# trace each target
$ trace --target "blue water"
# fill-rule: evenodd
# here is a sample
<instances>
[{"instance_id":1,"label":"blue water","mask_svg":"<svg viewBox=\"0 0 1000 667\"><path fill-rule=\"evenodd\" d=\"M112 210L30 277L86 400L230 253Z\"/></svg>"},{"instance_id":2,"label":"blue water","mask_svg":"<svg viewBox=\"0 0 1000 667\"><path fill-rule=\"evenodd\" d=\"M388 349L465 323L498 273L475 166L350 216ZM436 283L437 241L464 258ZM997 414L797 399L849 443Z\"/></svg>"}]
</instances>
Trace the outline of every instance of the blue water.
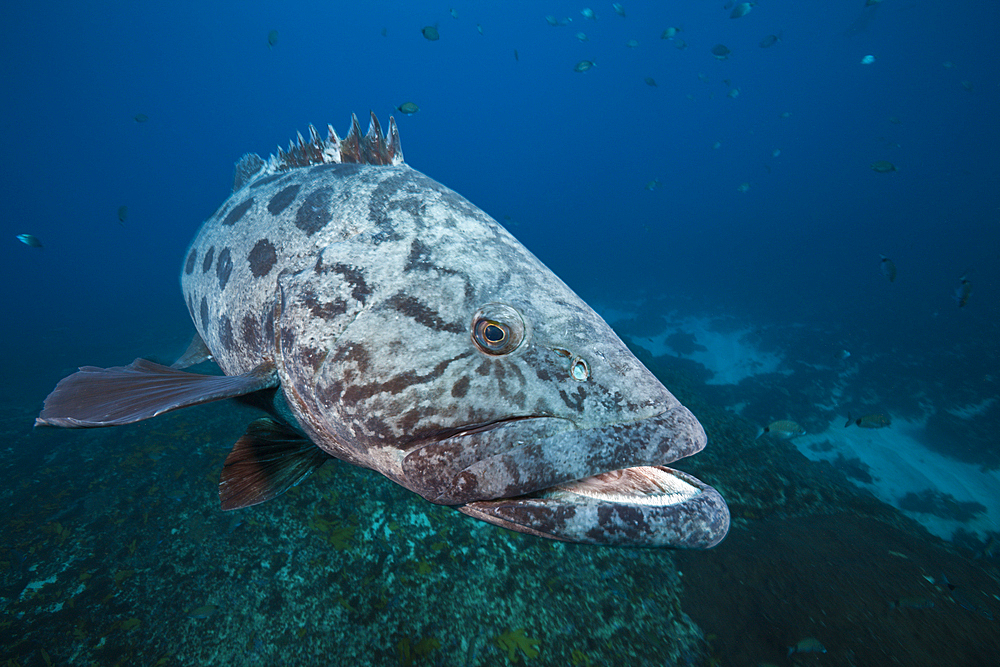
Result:
<instances>
[{"instance_id":1,"label":"blue water","mask_svg":"<svg viewBox=\"0 0 1000 667\"><path fill-rule=\"evenodd\" d=\"M763 0L741 19L730 19L722 1L694 3L626 2L624 19L606 2L593 4L598 20L586 20L580 2L376 2L65 3L5 6L0 58L5 103L0 106L4 214L0 261L5 358L0 399L33 412L57 380L79 365L121 365L140 355L169 361L183 350L193 330L177 284L184 251L198 227L229 196L234 162L247 151L267 155L313 124L347 134L351 113L397 119L406 163L460 193L498 220L586 300L609 307L660 299L685 312L733 316L762 325L831 331L868 353L912 361L913 376L938 387L942 398L973 382L969 403L996 398L1000 368L1000 64L995 47L1000 5L982 0L959 3L891 0L866 8L863 1L819 3ZM960 309L953 295L964 275L973 285L968 304ZM895 261L899 275L891 285L880 272L880 253ZM23 232L38 236L45 248L30 248L14 238ZM869 165L878 160L892 161L898 171L878 174ZM718 42L732 50L724 62L709 53ZM437 24L441 40L427 41L420 28ZM394 110L406 101L421 107L412 117ZM566 26L550 27L544 16L573 19ZM684 28L670 41L659 36L670 25ZM770 33L782 36L771 48L757 46ZM596 64L587 72L573 70L585 58ZM759 413L757 421L789 415Z\"/></svg>"}]
</instances>

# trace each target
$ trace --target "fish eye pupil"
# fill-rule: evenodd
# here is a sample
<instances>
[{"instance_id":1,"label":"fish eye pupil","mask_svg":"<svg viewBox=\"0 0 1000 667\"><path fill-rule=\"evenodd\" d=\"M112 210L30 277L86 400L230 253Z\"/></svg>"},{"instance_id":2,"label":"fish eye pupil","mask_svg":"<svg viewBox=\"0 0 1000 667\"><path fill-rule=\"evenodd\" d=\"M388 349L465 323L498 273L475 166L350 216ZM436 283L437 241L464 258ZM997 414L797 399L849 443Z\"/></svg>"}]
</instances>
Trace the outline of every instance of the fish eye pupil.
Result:
<instances>
[{"instance_id":1,"label":"fish eye pupil","mask_svg":"<svg viewBox=\"0 0 1000 667\"><path fill-rule=\"evenodd\" d=\"M498 324L491 322L487 322L483 329L483 337L488 344L495 346L503 343L506 338L506 333Z\"/></svg>"},{"instance_id":2,"label":"fish eye pupil","mask_svg":"<svg viewBox=\"0 0 1000 667\"><path fill-rule=\"evenodd\" d=\"M492 356L506 355L515 351L521 344L525 336L525 328L520 313L512 307L499 303L487 303L474 314L471 324L471 338L474 345L480 352Z\"/></svg>"}]
</instances>

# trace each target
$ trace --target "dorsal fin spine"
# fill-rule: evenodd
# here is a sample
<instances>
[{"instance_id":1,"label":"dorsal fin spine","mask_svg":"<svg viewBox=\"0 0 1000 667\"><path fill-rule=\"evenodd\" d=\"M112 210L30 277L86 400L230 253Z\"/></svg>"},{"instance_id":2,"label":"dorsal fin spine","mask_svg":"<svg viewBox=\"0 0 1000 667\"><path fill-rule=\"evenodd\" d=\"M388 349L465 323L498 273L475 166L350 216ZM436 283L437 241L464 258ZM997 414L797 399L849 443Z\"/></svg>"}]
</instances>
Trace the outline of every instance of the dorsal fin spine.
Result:
<instances>
[{"instance_id":1,"label":"dorsal fin spine","mask_svg":"<svg viewBox=\"0 0 1000 667\"><path fill-rule=\"evenodd\" d=\"M262 163L260 169L251 174L246 173L252 164L247 162L247 155L237 165L237 175L234 181L234 192L259 177L302 167L334 163L355 163L375 165L398 165L404 163L397 125L390 115L388 135L384 134L374 113L370 112L370 125L366 134L362 136L359 122L356 115L352 113L350 130L344 139L340 139L332 125L328 125L327 139L323 140L313 124L308 125L309 141L305 139L301 132L297 132L297 140L290 141L287 150L278 146L275 153L265 161L257 156L253 156Z\"/></svg>"}]
</instances>

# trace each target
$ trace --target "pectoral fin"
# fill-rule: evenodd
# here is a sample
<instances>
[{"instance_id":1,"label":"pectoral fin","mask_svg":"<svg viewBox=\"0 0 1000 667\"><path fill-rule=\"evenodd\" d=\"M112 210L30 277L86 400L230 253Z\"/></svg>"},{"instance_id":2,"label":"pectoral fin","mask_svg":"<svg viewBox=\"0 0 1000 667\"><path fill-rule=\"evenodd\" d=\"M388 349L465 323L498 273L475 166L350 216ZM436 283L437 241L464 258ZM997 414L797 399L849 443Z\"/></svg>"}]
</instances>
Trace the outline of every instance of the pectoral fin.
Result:
<instances>
[{"instance_id":1,"label":"pectoral fin","mask_svg":"<svg viewBox=\"0 0 1000 667\"><path fill-rule=\"evenodd\" d=\"M138 359L128 366L107 368L81 367L79 371L61 380L45 400L44 407L34 425L73 428L85 428L121 425L144 420L172 410L227 398L231 398L278 385L274 364L266 363L242 375L230 376L201 375L178 370L143 359Z\"/></svg>"},{"instance_id":2,"label":"pectoral fin","mask_svg":"<svg viewBox=\"0 0 1000 667\"><path fill-rule=\"evenodd\" d=\"M171 365L171 368L178 369L184 369L197 364L212 359L212 354L203 340L200 335L196 332L184 354Z\"/></svg>"},{"instance_id":3,"label":"pectoral fin","mask_svg":"<svg viewBox=\"0 0 1000 667\"><path fill-rule=\"evenodd\" d=\"M268 418L261 418L250 424L245 434L237 441L225 462L219 486L220 499L223 510L239 509L262 503L279 495L299 483L332 457L295 430Z\"/></svg>"}]
</instances>

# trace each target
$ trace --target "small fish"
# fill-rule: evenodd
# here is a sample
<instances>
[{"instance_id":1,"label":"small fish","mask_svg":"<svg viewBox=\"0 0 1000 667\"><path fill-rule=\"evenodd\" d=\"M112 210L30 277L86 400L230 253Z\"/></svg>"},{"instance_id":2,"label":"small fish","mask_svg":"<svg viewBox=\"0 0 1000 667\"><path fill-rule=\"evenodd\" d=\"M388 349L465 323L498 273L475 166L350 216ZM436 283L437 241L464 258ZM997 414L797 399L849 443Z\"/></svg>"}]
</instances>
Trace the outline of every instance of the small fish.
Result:
<instances>
[{"instance_id":1,"label":"small fish","mask_svg":"<svg viewBox=\"0 0 1000 667\"><path fill-rule=\"evenodd\" d=\"M861 64L865 65L869 65L875 62L875 56L873 55L866 55L860 60Z\"/></svg>"},{"instance_id":2,"label":"small fish","mask_svg":"<svg viewBox=\"0 0 1000 667\"><path fill-rule=\"evenodd\" d=\"M885 160L879 160L871 163L871 169L878 173L889 173L898 171L894 164Z\"/></svg>"},{"instance_id":3,"label":"small fish","mask_svg":"<svg viewBox=\"0 0 1000 667\"><path fill-rule=\"evenodd\" d=\"M456 8L452 8L448 10L450 14L453 18L458 19L458 14Z\"/></svg>"},{"instance_id":4,"label":"small fish","mask_svg":"<svg viewBox=\"0 0 1000 667\"><path fill-rule=\"evenodd\" d=\"M38 248L44 247L37 237L31 234L20 234L16 236L19 241L31 247Z\"/></svg>"},{"instance_id":5,"label":"small fish","mask_svg":"<svg viewBox=\"0 0 1000 667\"><path fill-rule=\"evenodd\" d=\"M585 33L583 32L580 32L576 33L576 38L580 41L589 41L589 39Z\"/></svg>"},{"instance_id":6,"label":"small fish","mask_svg":"<svg viewBox=\"0 0 1000 667\"><path fill-rule=\"evenodd\" d=\"M400 112L410 116L420 111L418 105L412 102L406 102L395 108Z\"/></svg>"},{"instance_id":7,"label":"small fish","mask_svg":"<svg viewBox=\"0 0 1000 667\"><path fill-rule=\"evenodd\" d=\"M848 359L851 355L851 353L847 350L841 350L841 351L838 356L839 356L840 360L844 360Z\"/></svg>"},{"instance_id":8,"label":"small fish","mask_svg":"<svg viewBox=\"0 0 1000 667\"><path fill-rule=\"evenodd\" d=\"M584 8L580 12L585 18L596 21L597 19L596 15L592 9L588 8Z\"/></svg>"},{"instance_id":9,"label":"small fish","mask_svg":"<svg viewBox=\"0 0 1000 667\"><path fill-rule=\"evenodd\" d=\"M680 39L676 39L674 42L674 46L679 50L684 50L688 48L688 44L684 40Z\"/></svg>"},{"instance_id":10,"label":"small fish","mask_svg":"<svg viewBox=\"0 0 1000 667\"><path fill-rule=\"evenodd\" d=\"M759 48L768 48L780 41L780 37L777 35L771 34L762 39L759 43Z\"/></svg>"},{"instance_id":11,"label":"small fish","mask_svg":"<svg viewBox=\"0 0 1000 667\"><path fill-rule=\"evenodd\" d=\"M731 52L725 45L721 44L717 44L711 48L711 52L716 59L721 60L726 60Z\"/></svg>"},{"instance_id":12,"label":"small fish","mask_svg":"<svg viewBox=\"0 0 1000 667\"><path fill-rule=\"evenodd\" d=\"M971 92L974 90L974 86L970 81L964 80L960 83L964 90Z\"/></svg>"},{"instance_id":13,"label":"small fish","mask_svg":"<svg viewBox=\"0 0 1000 667\"><path fill-rule=\"evenodd\" d=\"M873 429L877 429L887 427L891 425L891 420L889 416L882 413L874 413L866 415L854 420L849 413L848 419L845 424L845 428L850 426L853 423L862 428Z\"/></svg>"},{"instance_id":14,"label":"small fish","mask_svg":"<svg viewBox=\"0 0 1000 667\"><path fill-rule=\"evenodd\" d=\"M734 99L739 96L740 92L739 88L731 88L727 93L727 97L731 99Z\"/></svg>"},{"instance_id":15,"label":"small fish","mask_svg":"<svg viewBox=\"0 0 1000 667\"><path fill-rule=\"evenodd\" d=\"M431 41L435 41L439 40L440 36L438 31L437 24L433 26L426 26L421 29L421 33L427 40Z\"/></svg>"},{"instance_id":16,"label":"small fish","mask_svg":"<svg viewBox=\"0 0 1000 667\"><path fill-rule=\"evenodd\" d=\"M661 189L663 185L659 179L654 179L650 181L645 185L645 190L649 191L653 191Z\"/></svg>"},{"instance_id":17,"label":"small fish","mask_svg":"<svg viewBox=\"0 0 1000 667\"><path fill-rule=\"evenodd\" d=\"M748 192L750 188L750 184L747 182L743 182L745 183L742 183L736 188L738 192L743 193L744 193Z\"/></svg>"},{"instance_id":18,"label":"small fish","mask_svg":"<svg viewBox=\"0 0 1000 667\"><path fill-rule=\"evenodd\" d=\"M679 27L669 27L661 33L661 39L665 39L670 40L674 39L677 33L683 29Z\"/></svg>"},{"instance_id":19,"label":"small fish","mask_svg":"<svg viewBox=\"0 0 1000 667\"><path fill-rule=\"evenodd\" d=\"M631 39L626 42L626 46L629 48L636 48L640 45L639 44L638 40L634 39Z\"/></svg>"},{"instance_id":20,"label":"small fish","mask_svg":"<svg viewBox=\"0 0 1000 667\"><path fill-rule=\"evenodd\" d=\"M967 274L960 277L960 283L955 292L955 298L960 309L967 304L971 294L972 284L970 280L968 279Z\"/></svg>"},{"instance_id":21,"label":"small fish","mask_svg":"<svg viewBox=\"0 0 1000 667\"><path fill-rule=\"evenodd\" d=\"M721 141L715 141L712 146L712 149L715 150L719 149L722 146Z\"/></svg>"},{"instance_id":22,"label":"small fish","mask_svg":"<svg viewBox=\"0 0 1000 667\"><path fill-rule=\"evenodd\" d=\"M780 156L781 154L781 150L777 148L776 148L771 152L772 157L776 158Z\"/></svg>"},{"instance_id":23,"label":"small fish","mask_svg":"<svg viewBox=\"0 0 1000 667\"><path fill-rule=\"evenodd\" d=\"M807 637L798 641L795 646L788 647L787 657L798 653L826 653L827 651L820 641L811 637Z\"/></svg>"},{"instance_id":24,"label":"small fish","mask_svg":"<svg viewBox=\"0 0 1000 667\"><path fill-rule=\"evenodd\" d=\"M516 61L519 61L519 54L517 49L515 49L514 52L514 56Z\"/></svg>"},{"instance_id":25,"label":"small fish","mask_svg":"<svg viewBox=\"0 0 1000 667\"><path fill-rule=\"evenodd\" d=\"M123 227L128 217L128 207L124 205L118 208L117 213L119 222Z\"/></svg>"},{"instance_id":26,"label":"small fish","mask_svg":"<svg viewBox=\"0 0 1000 667\"><path fill-rule=\"evenodd\" d=\"M621 3L613 3L613 8L616 13L620 16L624 18L626 15L625 11Z\"/></svg>"},{"instance_id":27,"label":"small fish","mask_svg":"<svg viewBox=\"0 0 1000 667\"><path fill-rule=\"evenodd\" d=\"M589 70L596 65L594 62L587 60L582 60L575 65L573 69L577 72L584 72Z\"/></svg>"},{"instance_id":28,"label":"small fish","mask_svg":"<svg viewBox=\"0 0 1000 667\"><path fill-rule=\"evenodd\" d=\"M205 619L213 615L219 608L217 605L211 604L207 604L202 606L188 610L186 613L189 618L196 619Z\"/></svg>"},{"instance_id":29,"label":"small fish","mask_svg":"<svg viewBox=\"0 0 1000 667\"><path fill-rule=\"evenodd\" d=\"M134 115L134 118L135 122L139 123L143 123L147 122L150 118L145 114L141 113Z\"/></svg>"},{"instance_id":30,"label":"small fish","mask_svg":"<svg viewBox=\"0 0 1000 667\"><path fill-rule=\"evenodd\" d=\"M482 24L477 24L477 30L480 35L483 35L483 29L481 25Z\"/></svg>"},{"instance_id":31,"label":"small fish","mask_svg":"<svg viewBox=\"0 0 1000 667\"><path fill-rule=\"evenodd\" d=\"M278 36L279 34L277 30L270 30L267 38L269 49L273 49L273 47L277 44L278 40Z\"/></svg>"},{"instance_id":32,"label":"small fish","mask_svg":"<svg viewBox=\"0 0 1000 667\"><path fill-rule=\"evenodd\" d=\"M881 261L881 272L890 282L894 282L897 272L896 266L893 261L884 255L880 255Z\"/></svg>"},{"instance_id":33,"label":"small fish","mask_svg":"<svg viewBox=\"0 0 1000 667\"><path fill-rule=\"evenodd\" d=\"M784 119L791 117L791 112L787 112L787 111L780 114L780 117Z\"/></svg>"},{"instance_id":34,"label":"small fish","mask_svg":"<svg viewBox=\"0 0 1000 667\"><path fill-rule=\"evenodd\" d=\"M800 425L793 421L789 420L778 420L759 430L756 439L767 433L775 437L782 439L790 439L807 433Z\"/></svg>"},{"instance_id":35,"label":"small fish","mask_svg":"<svg viewBox=\"0 0 1000 667\"><path fill-rule=\"evenodd\" d=\"M730 15L731 19L741 18L750 12L752 8L757 3L749 2L743 2L735 5Z\"/></svg>"},{"instance_id":36,"label":"small fish","mask_svg":"<svg viewBox=\"0 0 1000 667\"><path fill-rule=\"evenodd\" d=\"M645 77L644 82L648 85L652 87L657 87L657 84L655 80L651 77Z\"/></svg>"},{"instance_id":37,"label":"small fish","mask_svg":"<svg viewBox=\"0 0 1000 667\"><path fill-rule=\"evenodd\" d=\"M570 18L559 20L555 17L550 15L545 17L546 22L551 26L555 27L568 25L567 24L573 20Z\"/></svg>"}]
</instances>

